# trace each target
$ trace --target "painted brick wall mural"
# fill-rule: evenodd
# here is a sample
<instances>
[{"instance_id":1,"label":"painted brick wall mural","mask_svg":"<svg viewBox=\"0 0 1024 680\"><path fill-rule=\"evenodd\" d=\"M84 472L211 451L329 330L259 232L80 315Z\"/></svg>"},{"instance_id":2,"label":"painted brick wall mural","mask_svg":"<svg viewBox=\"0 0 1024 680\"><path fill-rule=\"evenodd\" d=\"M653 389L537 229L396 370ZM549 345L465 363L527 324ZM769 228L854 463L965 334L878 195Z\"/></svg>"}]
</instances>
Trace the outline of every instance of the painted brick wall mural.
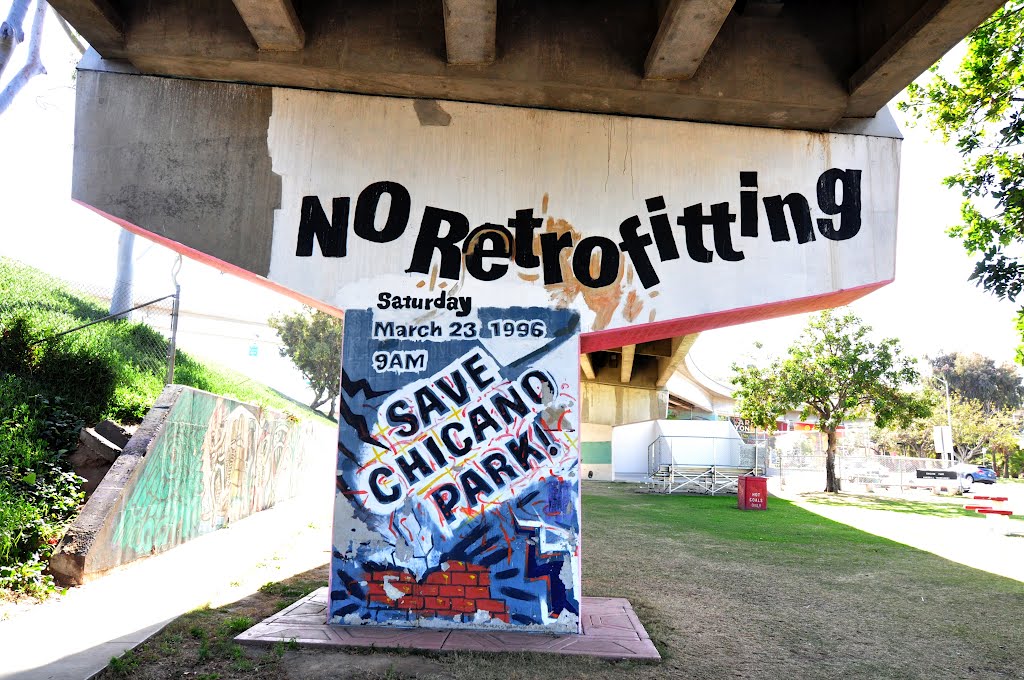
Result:
<instances>
[{"instance_id":1,"label":"painted brick wall mural","mask_svg":"<svg viewBox=\"0 0 1024 680\"><path fill-rule=\"evenodd\" d=\"M579 625L579 462L577 361L579 321L577 312L536 307L473 308L472 298L447 297L444 293L419 299L433 302L434 312L408 306L348 311L346 319L331 592L331 620L336 623L439 627L464 626L542 629L576 633Z\"/></svg>"}]
</instances>

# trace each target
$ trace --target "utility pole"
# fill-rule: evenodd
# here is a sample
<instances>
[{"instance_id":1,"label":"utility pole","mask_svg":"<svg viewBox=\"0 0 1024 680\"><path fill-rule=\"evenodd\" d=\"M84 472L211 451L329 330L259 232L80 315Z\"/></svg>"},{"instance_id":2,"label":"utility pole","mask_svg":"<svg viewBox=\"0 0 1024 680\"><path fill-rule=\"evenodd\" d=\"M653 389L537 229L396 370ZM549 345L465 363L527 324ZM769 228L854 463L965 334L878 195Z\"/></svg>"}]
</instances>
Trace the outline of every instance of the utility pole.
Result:
<instances>
[{"instance_id":1,"label":"utility pole","mask_svg":"<svg viewBox=\"0 0 1024 680\"><path fill-rule=\"evenodd\" d=\"M935 376L944 384L946 408L947 420L947 424L950 434L949 459L951 463L953 459L953 436L950 401L949 388L948 381L942 376Z\"/></svg>"}]
</instances>

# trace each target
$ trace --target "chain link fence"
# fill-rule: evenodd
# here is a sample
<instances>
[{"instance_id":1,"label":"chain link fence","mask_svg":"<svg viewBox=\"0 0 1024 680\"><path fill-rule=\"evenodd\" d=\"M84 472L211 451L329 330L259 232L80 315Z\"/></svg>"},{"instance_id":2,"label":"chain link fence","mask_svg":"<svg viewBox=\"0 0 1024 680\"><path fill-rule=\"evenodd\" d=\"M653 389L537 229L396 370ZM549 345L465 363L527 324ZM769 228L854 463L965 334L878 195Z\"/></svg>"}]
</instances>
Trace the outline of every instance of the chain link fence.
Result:
<instances>
[{"instance_id":1,"label":"chain link fence","mask_svg":"<svg viewBox=\"0 0 1024 680\"><path fill-rule=\"evenodd\" d=\"M101 324L140 324L156 332L132 332L130 361L147 374L163 376L166 384L172 382L175 357L177 305L180 292L170 285L166 291L135 291L129 302L124 295L118 296L122 309L110 309L114 290L106 287L58 279L9 259L0 258L0 270L4 291L0 298L0 319L10 320L20 315L33 317L34 325L43 330L37 344L53 341L76 334Z\"/></svg>"},{"instance_id":2,"label":"chain link fence","mask_svg":"<svg viewBox=\"0 0 1024 680\"><path fill-rule=\"evenodd\" d=\"M843 490L881 490L899 493L945 485L955 491L962 482L957 479L940 480L919 478L918 471L947 471L953 469L955 461L931 458L878 455L872 451L868 428L844 430L839 438L835 463L835 471ZM768 440L767 465L769 475L776 478L781 489L791 493L803 493L821 491L825 485L825 479L827 442L824 434L817 431L778 432Z\"/></svg>"}]
</instances>

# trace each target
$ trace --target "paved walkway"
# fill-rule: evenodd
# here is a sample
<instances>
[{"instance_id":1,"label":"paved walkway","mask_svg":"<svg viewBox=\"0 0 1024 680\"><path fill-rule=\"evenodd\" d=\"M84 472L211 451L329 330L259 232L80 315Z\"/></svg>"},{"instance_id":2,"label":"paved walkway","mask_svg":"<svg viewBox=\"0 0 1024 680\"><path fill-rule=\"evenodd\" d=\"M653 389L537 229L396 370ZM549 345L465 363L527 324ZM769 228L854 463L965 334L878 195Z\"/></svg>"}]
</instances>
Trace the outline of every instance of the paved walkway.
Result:
<instances>
[{"instance_id":1,"label":"paved walkway","mask_svg":"<svg viewBox=\"0 0 1024 680\"><path fill-rule=\"evenodd\" d=\"M811 502L799 495L788 495L782 492L777 494L816 514L876 535L935 554L949 560L980 570L1024 582L1024 537L1003 535L989 530L991 520L974 517L939 517L858 507L854 505L829 505ZM996 495L997 489L983 487L973 489L978 495ZM1024 532L1024 521L1007 520L1016 532ZM1013 497L1014 512L1024 512L1024 504Z\"/></svg>"},{"instance_id":2,"label":"paved walkway","mask_svg":"<svg viewBox=\"0 0 1024 680\"><path fill-rule=\"evenodd\" d=\"M85 680L104 668L111 659L143 641L179 615L207 604L214 608L241 598L268 582L281 580L327 563L330 555L330 537L333 499L331 489L318 486L309 492L310 501L293 500L242 520L225 529L208 534L165 553L143 560L101 579L70 590L67 595L28 608L14 611L10 618L0 621L0 680Z\"/></svg>"},{"instance_id":3,"label":"paved walkway","mask_svg":"<svg viewBox=\"0 0 1024 680\"><path fill-rule=\"evenodd\" d=\"M329 559L332 504L331 489L310 489L310 501L292 501L235 523L230 528L209 534L163 554L144 560L99 580L73 589L67 595L18 611L0 622L0 680L85 680L104 668L112 657L134 647L181 614L206 604L215 607L237 600L268 582L277 581L325 564ZM987 532L985 520L968 517L934 517L856 507L823 505L792 497L798 505L823 516L978 569L1024 582L1024 538L1000 536Z\"/></svg>"}]
</instances>

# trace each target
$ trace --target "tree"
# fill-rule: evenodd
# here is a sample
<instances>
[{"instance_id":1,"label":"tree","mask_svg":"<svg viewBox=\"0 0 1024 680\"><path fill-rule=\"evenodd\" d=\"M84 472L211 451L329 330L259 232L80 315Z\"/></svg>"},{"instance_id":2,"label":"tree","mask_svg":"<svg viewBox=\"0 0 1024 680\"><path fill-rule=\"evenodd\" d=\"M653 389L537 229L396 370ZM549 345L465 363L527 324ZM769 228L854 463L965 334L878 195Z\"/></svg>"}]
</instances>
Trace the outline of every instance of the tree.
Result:
<instances>
[{"instance_id":1,"label":"tree","mask_svg":"<svg viewBox=\"0 0 1024 680\"><path fill-rule=\"evenodd\" d=\"M29 32L29 42L26 57L21 67L0 90L0 116L7 110L18 94L33 77L47 73L41 58L41 50L44 22L48 5L44 0L35 0ZM6 19L0 23L0 79L10 64L15 51L25 39L25 26L33 0L12 0ZM67 23L58 14L54 13L56 20L80 54L84 53L85 47L81 39Z\"/></svg>"},{"instance_id":2,"label":"tree","mask_svg":"<svg viewBox=\"0 0 1024 680\"><path fill-rule=\"evenodd\" d=\"M812 318L800 337L788 350L786 358L776 358L766 367L733 365L734 381L739 387L735 394L741 415L763 428L774 427L776 420L791 410L800 409L802 419L816 414L819 428L827 436L826 471L826 492L838 492L841 486L835 472L836 430L843 421L870 414L879 428L894 422L905 424L929 415L931 408L927 398L904 391L904 386L915 384L919 378L914 359L901 356L899 341L891 337L876 343L869 339L870 328L850 312L839 317L831 311L825 311Z\"/></svg>"},{"instance_id":3,"label":"tree","mask_svg":"<svg viewBox=\"0 0 1024 680\"><path fill-rule=\"evenodd\" d=\"M1015 366L1009 363L998 366L993 360L976 353L964 354L953 352L929 359L934 374L946 379L951 392L959 395L964 399L978 402L985 411L991 413L1019 407L1024 397L1024 386Z\"/></svg>"},{"instance_id":4,"label":"tree","mask_svg":"<svg viewBox=\"0 0 1024 680\"><path fill-rule=\"evenodd\" d=\"M1012 0L967 37L967 52L952 77L944 75L938 64L930 69L933 75L927 83L909 85L908 99L899 106L918 120L922 119L946 141L954 143L963 160L960 172L945 179L945 185L960 189L964 197L961 210L961 223L950 228L948 234L961 240L968 253L978 257L971 279L1000 298L1014 302L1024 287L1024 265L1019 246L1024 237L1024 47L1024 0ZM1018 308L1017 328L1024 335L1024 309ZM1018 362L1024 363L1023 346L1018 349Z\"/></svg>"},{"instance_id":5,"label":"tree","mask_svg":"<svg viewBox=\"0 0 1024 680\"><path fill-rule=\"evenodd\" d=\"M1003 456L1003 475L1008 476L1012 458L1017 451L1017 435L1019 427L1010 409L994 410L986 409L981 402L965 398L954 392L951 396L951 407L954 435L954 452L957 459L966 462L987 462L987 456L991 454L993 465L998 466L997 453ZM906 454L922 457L934 457L933 427L947 424L944 410L936 409L931 416L902 426L881 428L872 434L872 438L878 451L890 454ZM933 390L930 395L933 405L942 398Z\"/></svg>"},{"instance_id":6,"label":"tree","mask_svg":"<svg viewBox=\"0 0 1024 680\"><path fill-rule=\"evenodd\" d=\"M284 346L280 351L281 356L288 356L307 380L315 395L310 407L316 409L325 404L329 404L329 417L334 418L337 398L339 391L343 320L307 307L300 313L273 316L267 321L278 333Z\"/></svg>"}]
</instances>

